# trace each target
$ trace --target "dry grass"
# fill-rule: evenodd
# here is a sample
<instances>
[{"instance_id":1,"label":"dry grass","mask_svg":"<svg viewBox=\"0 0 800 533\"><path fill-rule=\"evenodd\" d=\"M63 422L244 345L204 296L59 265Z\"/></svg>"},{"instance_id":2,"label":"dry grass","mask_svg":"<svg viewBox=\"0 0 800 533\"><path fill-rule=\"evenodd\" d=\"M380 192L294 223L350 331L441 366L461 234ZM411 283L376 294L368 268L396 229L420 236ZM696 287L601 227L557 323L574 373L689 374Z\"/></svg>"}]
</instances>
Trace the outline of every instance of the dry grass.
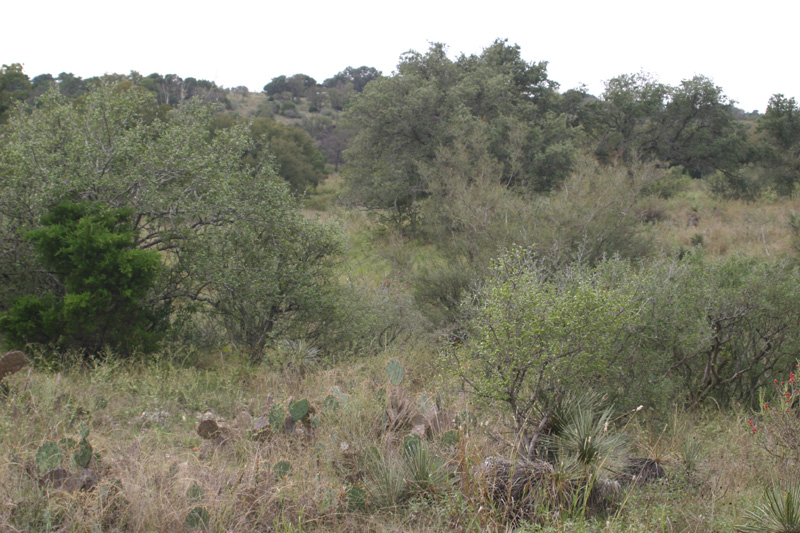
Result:
<instances>
[{"instance_id":1,"label":"dry grass","mask_svg":"<svg viewBox=\"0 0 800 533\"><path fill-rule=\"evenodd\" d=\"M382 368L385 357L309 373L304 379L291 378L281 369L275 370L222 361L205 370L180 368L164 362L157 366L101 366L92 373L77 371L55 374L34 372L31 383L18 376L9 379L9 395L0 405L0 446L5 451L0 462L0 524L12 530L152 530L182 530L188 511L200 505L208 511L211 530L261 531L299 526L361 531L373 518L348 511L344 497L349 469L359 468L355 456L371 445L380 445L386 438L383 413L386 382ZM90 467L101 475L101 487L88 492L68 493L40 485L35 469L35 452L43 442L75 435L81 421L91 426L89 440L98 455ZM250 439L247 427L238 426L236 415L246 410L253 418L267 414L270 401L286 406L289 398L308 398L318 411L319 427L310 435L272 433L264 442ZM220 423L233 427L234 437L225 442L203 441L194 430L199 416L209 409ZM321 411L322 404L335 385L350 399L334 413ZM293 469L286 479L276 480L271 468L280 461L288 461ZM409 380L412 394L418 393L419 380Z\"/></svg>"},{"instance_id":2,"label":"dry grass","mask_svg":"<svg viewBox=\"0 0 800 533\"><path fill-rule=\"evenodd\" d=\"M243 117L254 117L256 114L260 105L267 100L266 94L259 92L251 92L246 96L234 93L228 93L228 100L233 108L233 112Z\"/></svg>"},{"instance_id":3,"label":"dry grass","mask_svg":"<svg viewBox=\"0 0 800 533\"><path fill-rule=\"evenodd\" d=\"M347 487L362 484L363 454L371 446L392 450L402 435L387 433L384 417L387 383L383 367L390 357L401 357L407 368L406 386L412 399L424 392L454 412L475 408L441 372L430 348L419 348L311 371L302 377L287 374L284 370L248 366L239 360L212 358L205 369L179 367L165 360L156 365L101 365L92 373L77 370L56 374L34 371L30 381L23 372L9 378L9 394L0 404L0 522L2 531L180 531L190 511L201 506L208 514L210 531L442 531L479 531L504 529L502 515L480 495L473 468L489 455L509 456L511 440L501 432L502 421L484 413L478 425L463 428L461 445L448 449L431 440L432 450L446 460L452 473L452 488L429 497L414 497L399 508L365 512L349 505ZM749 433L744 414L716 412L673 415L664 426L645 412L626 429L639 456L658 457L670 475L660 483L631 490L611 515L583 518L565 516L546 525L545 531L722 531L738 523L776 469ZM70 493L42 486L33 474L36 450L45 441L75 436L82 421L90 426L89 440L98 456L89 467L99 473L100 484L92 490ZM319 425L311 435L272 433L264 442L251 439L240 415L244 410L253 418L266 414L271 403L286 405L289 397L308 398L318 411ZM204 441L194 431L199 417L208 410L234 433L227 442ZM687 469L681 445L689 433L703 444L693 469ZM323 411L321 405L336 386L348 399L335 411ZM272 467L281 460L291 463L291 474L276 480Z\"/></svg>"},{"instance_id":4,"label":"dry grass","mask_svg":"<svg viewBox=\"0 0 800 533\"><path fill-rule=\"evenodd\" d=\"M717 257L736 253L752 256L778 258L792 253L792 233L789 223L789 214L800 212L800 198L782 199L766 202L750 203L742 201L714 199L706 191L702 182L693 182L691 190L669 200L658 201L656 205L663 210L664 218L655 224L656 239L663 250L673 250L681 247L688 248L700 243L710 256Z\"/></svg>"}]
</instances>

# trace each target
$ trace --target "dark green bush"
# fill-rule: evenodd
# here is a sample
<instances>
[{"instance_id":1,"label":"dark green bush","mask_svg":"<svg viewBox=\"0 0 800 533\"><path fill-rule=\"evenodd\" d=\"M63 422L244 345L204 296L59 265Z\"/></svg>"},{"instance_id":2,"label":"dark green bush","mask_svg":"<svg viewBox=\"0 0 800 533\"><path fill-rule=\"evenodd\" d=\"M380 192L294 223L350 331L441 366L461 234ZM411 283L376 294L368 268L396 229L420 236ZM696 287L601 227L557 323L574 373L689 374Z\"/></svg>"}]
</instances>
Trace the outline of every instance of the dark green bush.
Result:
<instances>
[{"instance_id":1,"label":"dark green bush","mask_svg":"<svg viewBox=\"0 0 800 533\"><path fill-rule=\"evenodd\" d=\"M137 249L129 209L109 209L102 204L85 202L63 202L52 207L42 219L42 227L27 232L25 238L34 245L41 267L55 280L51 291L43 294L27 294L17 299L0 319L0 329L11 345L21 347L29 343L51 344L61 349L79 350L87 354L97 353L107 345L125 354L138 350L149 351L155 348L159 337L161 322L159 312L145 303L161 267L158 252Z\"/></svg>"},{"instance_id":2,"label":"dark green bush","mask_svg":"<svg viewBox=\"0 0 800 533\"><path fill-rule=\"evenodd\" d=\"M296 118L300 116L297 110L296 105L292 102L284 102L280 108L280 114L287 117L292 118Z\"/></svg>"}]
</instances>

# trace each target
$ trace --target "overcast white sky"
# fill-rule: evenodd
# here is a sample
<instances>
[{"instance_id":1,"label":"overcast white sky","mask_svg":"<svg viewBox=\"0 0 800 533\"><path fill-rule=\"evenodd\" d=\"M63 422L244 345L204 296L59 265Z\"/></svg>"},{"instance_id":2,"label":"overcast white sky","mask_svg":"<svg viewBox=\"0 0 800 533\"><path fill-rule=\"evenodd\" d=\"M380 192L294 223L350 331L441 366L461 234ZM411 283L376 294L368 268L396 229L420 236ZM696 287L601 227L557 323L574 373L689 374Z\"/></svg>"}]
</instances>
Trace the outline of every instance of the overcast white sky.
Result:
<instances>
[{"instance_id":1,"label":"overcast white sky","mask_svg":"<svg viewBox=\"0 0 800 533\"><path fill-rule=\"evenodd\" d=\"M603 91L603 81L620 74L643 70L672 85L700 73L711 78L744 110L764 109L772 93L800 97L800 70L797 59L797 27L800 5L796 0L726 0L675 0L660 3L647 0L568 1L516 0L463 1L411 0L403 2L344 0L190 2L183 0L141 0L137 2L117 2L110 0L44 0L36 2L8 2L3 8L4 23L0 36L0 63L22 63L28 76L66 71L84 77L135 70L145 75L155 72L212 80L226 87L242 85L258 91L275 76L303 72L321 81L348 66L370 65L390 75L404 50L427 51L429 41L446 43L452 55L478 53L498 37L520 45L526 61L549 61L548 74L565 90L585 83L595 95Z\"/></svg>"}]
</instances>

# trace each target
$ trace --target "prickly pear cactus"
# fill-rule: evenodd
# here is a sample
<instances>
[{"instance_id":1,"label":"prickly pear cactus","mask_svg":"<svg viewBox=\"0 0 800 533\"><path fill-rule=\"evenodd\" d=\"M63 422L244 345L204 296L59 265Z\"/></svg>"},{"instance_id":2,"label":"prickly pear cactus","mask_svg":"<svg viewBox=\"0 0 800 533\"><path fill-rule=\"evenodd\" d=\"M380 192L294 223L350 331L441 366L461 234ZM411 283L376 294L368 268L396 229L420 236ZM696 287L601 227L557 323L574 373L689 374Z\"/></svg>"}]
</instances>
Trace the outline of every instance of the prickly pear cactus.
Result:
<instances>
[{"instance_id":1,"label":"prickly pear cactus","mask_svg":"<svg viewBox=\"0 0 800 533\"><path fill-rule=\"evenodd\" d=\"M41 474L59 467L63 460L63 454L57 443L49 441L38 448L36 455L36 466Z\"/></svg>"},{"instance_id":2,"label":"prickly pear cactus","mask_svg":"<svg viewBox=\"0 0 800 533\"><path fill-rule=\"evenodd\" d=\"M205 495L205 491L202 486L201 486L196 483L192 483L187 490L186 495L190 500L195 501L201 501Z\"/></svg>"},{"instance_id":3,"label":"prickly pear cactus","mask_svg":"<svg viewBox=\"0 0 800 533\"><path fill-rule=\"evenodd\" d=\"M310 405L309 401L306 399L302 399L297 401L292 402L289 406L289 414L291 415L295 422L302 420L309 413Z\"/></svg>"},{"instance_id":4,"label":"prickly pear cactus","mask_svg":"<svg viewBox=\"0 0 800 533\"><path fill-rule=\"evenodd\" d=\"M72 457L75 465L81 468L88 468L91 461L93 451L92 447L84 437L78 444L77 448Z\"/></svg>"},{"instance_id":5,"label":"prickly pear cactus","mask_svg":"<svg viewBox=\"0 0 800 533\"><path fill-rule=\"evenodd\" d=\"M459 441L459 436L458 431L454 430L450 430L443 433L441 439L441 443L447 446L457 445Z\"/></svg>"},{"instance_id":6,"label":"prickly pear cactus","mask_svg":"<svg viewBox=\"0 0 800 533\"><path fill-rule=\"evenodd\" d=\"M425 415L429 414L435 410L435 405L433 401L427 394L423 392L418 396L417 401L417 408L419 412Z\"/></svg>"},{"instance_id":7,"label":"prickly pear cactus","mask_svg":"<svg viewBox=\"0 0 800 533\"><path fill-rule=\"evenodd\" d=\"M268 417L269 424L272 429L278 430L282 427L284 419L284 411L282 406L276 404L271 407Z\"/></svg>"},{"instance_id":8,"label":"prickly pear cactus","mask_svg":"<svg viewBox=\"0 0 800 533\"><path fill-rule=\"evenodd\" d=\"M334 386L331 390L331 394L335 396L339 403L340 407L345 407L349 402L349 396L343 392L338 386Z\"/></svg>"},{"instance_id":9,"label":"prickly pear cactus","mask_svg":"<svg viewBox=\"0 0 800 533\"><path fill-rule=\"evenodd\" d=\"M340 403L337 397L330 393L325 399L322 405L322 410L326 413L332 413L341 408Z\"/></svg>"},{"instance_id":10,"label":"prickly pear cactus","mask_svg":"<svg viewBox=\"0 0 800 533\"><path fill-rule=\"evenodd\" d=\"M386 366L386 371L388 379L391 384L398 387L403 380L405 375L405 369L403 365L396 359L390 359Z\"/></svg>"},{"instance_id":11,"label":"prickly pear cactus","mask_svg":"<svg viewBox=\"0 0 800 533\"><path fill-rule=\"evenodd\" d=\"M345 492L348 509L352 511L361 511L366 508L367 494L365 490L358 486L354 485L348 487Z\"/></svg>"}]
</instances>

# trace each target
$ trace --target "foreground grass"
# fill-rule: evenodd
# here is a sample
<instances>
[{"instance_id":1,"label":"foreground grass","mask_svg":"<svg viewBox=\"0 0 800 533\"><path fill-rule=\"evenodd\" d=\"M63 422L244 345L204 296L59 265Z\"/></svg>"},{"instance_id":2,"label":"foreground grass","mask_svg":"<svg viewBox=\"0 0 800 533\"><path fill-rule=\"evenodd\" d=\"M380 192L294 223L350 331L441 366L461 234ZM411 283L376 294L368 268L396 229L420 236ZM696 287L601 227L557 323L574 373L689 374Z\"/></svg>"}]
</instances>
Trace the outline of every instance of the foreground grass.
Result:
<instances>
[{"instance_id":1,"label":"foreground grass","mask_svg":"<svg viewBox=\"0 0 800 533\"><path fill-rule=\"evenodd\" d=\"M433 352L422 347L325 368L280 368L250 365L229 355L217 355L189 368L167 358L144 364L103 363L91 370L75 369L59 373L21 372L8 379L8 393L0 404L0 529L7 531L178 531L182 530L237 531L476 531L513 529L502 513L482 494L473 468L489 455L512 456L500 418L477 410L440 371ZM692 413L638 413L625 429L631 447L638 456L656 459L667 468L668 476L651 484L626 489L616 503L601 512L544 508L536 523L515 522L518 531L731 531L759 499L763 486L782 474L759 447L747 428L747 416L734 409ZM389 471L397 465L397 455L390 452L408 431L388 431L385 415L388 385L384 366L391 356L402 360L408 369L404 385L416 400L433 399L450 413L473 412L475 420L462 425L457 446L432 437L427 448L447 474L437 482L395 503L361 502L351 491L377 481L363 476L370 447L385 451L381 457ZM93 489L70 492L42 483L36 469L36 452L46 440L76 439L82 423L87 425L95 455L90 466L100 480ZM252 438L253 419L268 415L274 405L286 406L291 399L307 398L316 411L317 426L304 432L266 432L263 441ZM204 413L230 429L229 439L203 440L195 430ZM336 408L323 407L330 393L339 395ZM288 473L276 465L283 460L291 466ZM65 459L66 469L78 470Z\"/></svg>"}]
</instances>

